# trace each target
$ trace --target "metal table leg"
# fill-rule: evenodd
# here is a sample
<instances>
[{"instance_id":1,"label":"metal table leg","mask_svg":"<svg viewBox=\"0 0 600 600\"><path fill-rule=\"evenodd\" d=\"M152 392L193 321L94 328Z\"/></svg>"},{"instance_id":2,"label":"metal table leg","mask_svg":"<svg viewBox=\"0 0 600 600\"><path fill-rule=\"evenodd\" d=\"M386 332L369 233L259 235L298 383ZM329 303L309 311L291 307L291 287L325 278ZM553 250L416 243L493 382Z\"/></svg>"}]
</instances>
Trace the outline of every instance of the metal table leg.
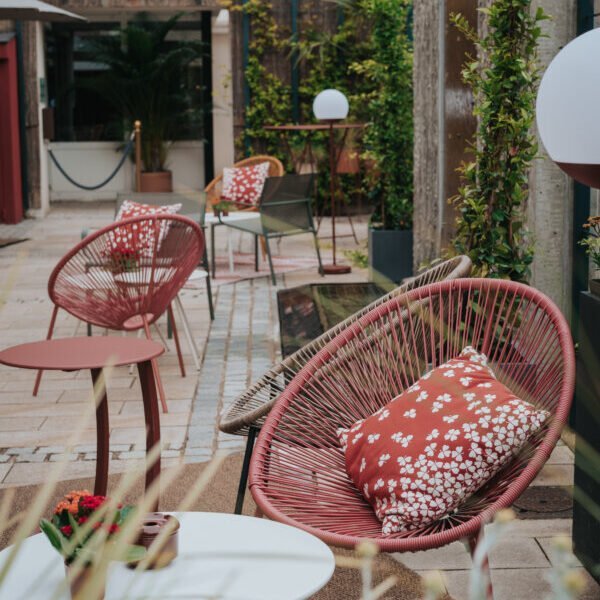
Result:
<instances>
[{"instance_id":1,"label":"metal table leg","mask_svg":"<svg viewBox=\"0 0 600 600\"><path fill-rule=\"evenodd\" d=\"M91 369L91 371L96 407L96 423L97 445L96 473L94 489L94 495L106 496L107 492L109 459L109 420L106 387L102 368Z\"/></svg>"},{"instance_id":2,"label":"metal table leg","mask_svg":"<svg viewBox=\"0 0 600 600\"><path fill-rule=\"evenodd\" d=\"M145 361L138 364L138 369L143 399L146 428L146 451L147 455L156 445L160 446L160 424L158 408L158 399L155 382L154 373L152 366L151 361ZM145 489L148 490L155 480L158 482L160 475L160 470L161 462L159 453L157 459L152 465L147 466L145 484ZM159 498L157 493L156 499L150 507L151 511L158 511Z\"/></svg>"}]
</instances>

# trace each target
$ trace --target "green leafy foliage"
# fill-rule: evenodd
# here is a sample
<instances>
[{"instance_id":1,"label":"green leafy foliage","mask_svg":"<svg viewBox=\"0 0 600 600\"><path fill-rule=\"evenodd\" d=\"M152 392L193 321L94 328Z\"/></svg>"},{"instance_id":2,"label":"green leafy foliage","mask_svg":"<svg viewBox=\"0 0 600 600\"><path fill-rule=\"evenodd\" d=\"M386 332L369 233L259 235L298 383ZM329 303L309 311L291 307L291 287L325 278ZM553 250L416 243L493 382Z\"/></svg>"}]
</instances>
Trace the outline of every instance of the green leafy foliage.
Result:
<instances>
[{"instance_id":1,"label":"green leafy foliage","mask_svg":"<svg viewBox=\"0 0 600 600\"><path fill-rule=\"evenodd\" d=\"M412 46L407 32L411 0L336 0L326 3L321 0L303 0L297 37L292 36L273 18L273 2L268 0L249 0L243 4L239 1L224 3L231 10L244 11L250 18L249 59L244 73L250 102L245 114L245 133L238 146L248 145L255 154L265 152L277 156L291 170L290 156L281 143L280 134L263 130L265 125L292 122L291 88L269 64L274 56L288 55L300 73L298 93L300 123L313 122L312 104L315 96L324 89L337 88L349 98L352 121L370 123L363 137L355 132L348 136L346 147L363 155L368 161L358 177L343 175L338 178L339 203L361 195L378 207L375 223L389 229L410 227L412 215ZM288 144L299 153L310 136L318 173L317 202L326 211L329 199L328 137L325 132L297 132L288 134ZM334 16L338 26L332 31L323 28L323 11L328 11L330 22Z\"/></svg>"},{"instance_id":2,"label":"green leafy foliage","mask_svg":"<svg viewBox=\"0 0 600 600\"><path fill-rule=\"evenodd\" d=\"M593 216L588 218L587 223L582 226L586 230L587 234L578 244L586 248L586 253L591 259L596 269L600 269L600 216Z\"/></svg>"},{"instance_id":3,"label":"green leafy foliage","mask_svg":"<svg viewBox=\"0 0 600 600\"><path fill-rule=\"evenodd\" d=\"M479 37L461 14L453 15L452 20L459 30L476 44L478 59L470 58L463 70L464 81L472 88L475 99L475 113L479 122L476 139L472 147L474 160L462 165L460 170L462 182L458 195L451 199L458 211L456 235L452 242L454 252L469 255L479 275L527 282L533 255L533 247L526 224L526 209L529 192L528 180L531 164L537 153L537 145L532 130L535 113L535 99L539 73L537 62L537 46L542 33L539 22L547 18L542 9L531 12L531 0L495 0L489 9L481 9L487 20L485 36Z\"/></svg>"},{"instance_id":4,"label":"green leafy foliage","mask_svg":"<svg viewBox=\"0 0 600 600\"><path fill-rule=\"evenodd\" d=\"M248 60L245 70L245 77L249 95L249 102L245 112L245 122L244 139L237 140L238 145L249 143L255 152L279 155L279 133L266 131L263 126L285 124L291 120L290 87L283 82L281 78L269 70L265 63L265 57L271 53L289 53L289 45L287 37L281 32L273 16L271 2L267 0L248 0L244 4L224 3L230 10L244 12L251 20L251 30Z\"/></svg>"},{"instance_id":5,"label":"green leafy foliage","mask_svg":"<svg viewBox=\"0 0 600 600\"><path fill-rule=\"evenodd\" d=\"M412 224L413 200L413 92L412 77L413 55L412 43L409 37L409 17L412 0L363 0L362 4L371 20L373 52L371 57L352 65L352 71L372 81L373 91L368 103L370 122L365 138L368 156L374 163L371 180L371 193L378 202L379 210L373 217L373 225L385 229L409 229Z\"/></svg>"}]
</instances>

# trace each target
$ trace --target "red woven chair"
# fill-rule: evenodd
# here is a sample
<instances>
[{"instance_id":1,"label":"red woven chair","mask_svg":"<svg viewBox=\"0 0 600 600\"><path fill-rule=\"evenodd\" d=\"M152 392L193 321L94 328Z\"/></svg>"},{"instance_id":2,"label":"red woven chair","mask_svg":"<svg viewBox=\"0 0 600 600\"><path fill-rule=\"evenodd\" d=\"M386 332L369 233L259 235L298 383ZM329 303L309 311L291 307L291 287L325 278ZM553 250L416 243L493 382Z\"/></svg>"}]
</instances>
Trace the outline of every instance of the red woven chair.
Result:
<instances>
[{"instance_id":1,"label":"red woven chair","mask_svg":"<svg viewBox=\"0 0 600 600\"><path fill-rule=\"evenodd\" d=\"M204 238L201 228L191 219L178 215L156 215L131 218L111 224L87 236L62 258L51 273L48 284L48 293L54 305L48 332L47 339L52 337L59 307L82 321L103 328L128 332L143 329L147 337L151 338L149 327L166 312L170 313L176 347L180 355L179 340L170 304L201 260L204 248ZM153 362L159 395L164 412L167 412L166 398L156 362ZM43 371L38 371L33 393L37 395ZM129 235L129 241L123 241Z\"/></svg>"},{"instance_id":2,"label":"red woven chair","mask_svg":"<svg viewBox=\"0 0 600 600\"><path fill-rule=\"evenodd\" d=\"M500 508L509 507L534 479L555 446L568 415L574 387L574 351L568 325L557 307L544 295L531 287L503 280L461 279L428 285L387 301L344 329L295 376L269 414L259 436L250 469L250 489L260 510L273 519L304 529L332 545L351 548L363 540L371 540L386 552L418 551L437 547L459 540L468 540L472 549L484 526ZM456 510L456 514L416 530L383 537L379 520L345 473L344 457L337 441L336 430L374 413L432 368L457 355L468 344L485 353L498 378L518 396L553 413L552 421L514 460Z\"/></svg>"}]
</instances>

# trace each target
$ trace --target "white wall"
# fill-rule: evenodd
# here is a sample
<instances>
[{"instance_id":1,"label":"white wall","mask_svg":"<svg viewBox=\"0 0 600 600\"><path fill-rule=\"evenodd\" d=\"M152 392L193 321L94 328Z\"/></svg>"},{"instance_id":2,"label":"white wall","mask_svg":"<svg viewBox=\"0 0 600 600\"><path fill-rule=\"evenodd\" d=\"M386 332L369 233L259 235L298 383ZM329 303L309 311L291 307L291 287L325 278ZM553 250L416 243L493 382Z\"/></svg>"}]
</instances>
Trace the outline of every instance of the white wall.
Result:
<instances>
[{"instance_id":1,"label":"white wall","mask_svg":"<svg viewBox=\"0 0 600 600\"><path fill-rule=\"evenodd\" d=\"M47 148L51 149L64 170L77 182L87 185L96 185L105 179L115 168L122 154L122 149L118 151L120 144L115 142L47 142ZM95 191L82 190L71 184L60 172L51 161L49 171L50 200L76 200L87 201L115 199L118 193L134 190L135 180L133 163L128 159L112 181L105 186ZM166 165L173 173L173 185L175 191L202 190L205 184L203 143L198 141L176 142L171 146Z\"/></svg>"},{"instance_id":2,"label":"white wall","mask_svg":"<svg viewBox=\"0 0 600 600\"><path fill-rule=\"evenodd\" d=\"M220 174L224 167L233 165L234 159L233 118L233 107L231 77L232 62L231 53L231 43L228 11L222 10L213 22L212 29L212 58L213 80L213 118L214 140L214 167L216 175Z\"/></svg>"}]
</instances>

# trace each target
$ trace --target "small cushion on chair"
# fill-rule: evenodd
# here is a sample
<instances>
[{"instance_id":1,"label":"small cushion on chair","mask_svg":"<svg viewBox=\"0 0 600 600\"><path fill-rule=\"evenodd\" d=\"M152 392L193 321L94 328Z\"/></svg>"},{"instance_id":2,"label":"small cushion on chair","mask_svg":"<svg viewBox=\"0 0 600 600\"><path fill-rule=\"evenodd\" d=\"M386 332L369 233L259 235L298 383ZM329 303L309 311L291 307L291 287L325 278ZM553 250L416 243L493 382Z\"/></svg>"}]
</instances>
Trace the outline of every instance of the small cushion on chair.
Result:
<instances>
[{"instance_id":1,"label":"small cushion on chair","mask_svg":"<svg viewBox=\"0 0 600 600\"><path fill-rule=\"evenodd\" d=\"M374 509L385 535L417 528L442 518L449 517L460 504L483 485L524 446L531 437L541 429L549 414L518 398L497 379L487 363L487 357L471 347L466 347L459 356L432 370L370 417L358 421L349 429L339 429L337 433L345 454L346 469L350 478Z\"/></svg>"},{"instance_id":2,"label":"small cushion on chair","mask_svg":"<svg viewBox=\"0 0 600 600\"><path fill-rule=\"evenodd\" d=\"M154 251L155 239L153 227L150 222L142 222L141 224L127 225L114 229L110 236L110 252L114 254L116 252L126 255L150 257ZM183 205L179 203L170 205L158 206L147 205L129 200L124 200L115 218L115 222L134 217L177 213ZM168 231L169 224L162 221L156 246L158 251Z\"/></svg>"},{"instance_id":3,"label":"small cushion on chair","mask_svg":"<svg viewBox=\"0 0 600 600\"><path fill-rule=\"evenodd\" d=\"M248 206L257 206L262 193L266 178L268 177L270 165L267 161L256 165L243 167L225 168L223 171L223 186L221 195L221 199L230 202L241 204Z\"/></svg>"}]
</instances>

